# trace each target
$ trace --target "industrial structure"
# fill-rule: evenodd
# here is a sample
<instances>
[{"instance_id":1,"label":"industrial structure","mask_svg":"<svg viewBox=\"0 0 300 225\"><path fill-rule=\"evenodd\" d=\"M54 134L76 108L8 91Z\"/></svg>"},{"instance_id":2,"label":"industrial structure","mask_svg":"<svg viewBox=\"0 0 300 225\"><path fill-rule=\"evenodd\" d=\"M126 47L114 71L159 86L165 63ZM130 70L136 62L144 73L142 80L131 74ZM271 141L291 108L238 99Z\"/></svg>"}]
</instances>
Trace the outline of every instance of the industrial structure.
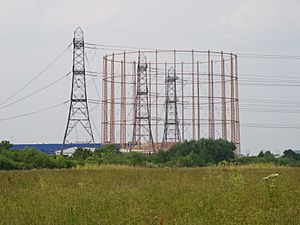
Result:
<instances>
[{"instance_id":1,"label":"industrial structure","mask_svg":"<svg viewBox=\"0 0 300 225\"><path fill-rule=\"evenodd\" d=\"M79 144L86 143L94 144L94 138L92 130L91 125L88 106L87 99L86 79L85 62L85 48L84 37L83 32L81 28L77 28L74 33L73 44L73 56L72 79L72 87L71 91L69 112L68 117L67 124L64 136L61 151L62 155L66 144L69 143L75 143Z\"/></svg>"},{"instance_id":2,"label":"industrial structure","mask_svg":"<svg viewBox=\"0 0 300 225\"><path fill-rule=\"evenodd\" d=\"M202 138L216 139L220 138L231 141L237 146L236 155L240 155L240 133L239 110L238 79L238 64L237 55L230 53L210 51L182 50L149 50L145 51L131 51L103 56L102 117L101 128L102 144L120 144L121 148L125 148L130 150L155 152L156 150L169 148L174 143L187 140L198 140Z\"/></svg>"}]
</instances>

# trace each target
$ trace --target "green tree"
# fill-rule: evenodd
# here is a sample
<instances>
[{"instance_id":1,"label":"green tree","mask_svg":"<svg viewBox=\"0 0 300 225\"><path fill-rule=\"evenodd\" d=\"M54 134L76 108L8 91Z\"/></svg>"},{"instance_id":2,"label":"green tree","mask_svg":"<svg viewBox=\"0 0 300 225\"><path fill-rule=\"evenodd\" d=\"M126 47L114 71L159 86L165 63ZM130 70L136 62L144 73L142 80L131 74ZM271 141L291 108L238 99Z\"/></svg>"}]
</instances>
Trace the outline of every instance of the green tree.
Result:
<instances>
[{"instance_id":1,"label":"green tree","mask_svg":"<svg viewBox=\"0 0 300 225\"><path fill-rule=\"evenodd\" d=\"M11 149L12 145L9 141L3 140L5 141L1 141L0 146L0 152L5 151L7 151Z\"/></svg>"},{"instance_id":2,"label":"green tree","mask_svg":"<svg viewBox=\"0 0 300 225\"><path fill-rule=\"evenodd\" d=\"M75 152L73 153L72 158L74 158L76 160L82 161L88 158L89 157L93 156L93 152L91 150L82 148L76 148Z\"/></svg>"},{"instance_id":3,"label":"green tree","mask_svg":"<svg viewBox=\"0 0 300 225\"><path fill-rule=\"evenodd\" d=\"M283 157L286 158L297 160L300 160L300 155L293 151L294 150L289 149L287 151L286 149L283 153Z\"/></svg>"},{"instance_id":4,"label":"green tree","mask_svg":"<svg viewBox=\"0 0 300 225\"><path fill-rule=\"evenodd\" d=\"M257 156L257 157L261 157L259 158L264 157L264 152L261 150Z\"/></svg>"}]
</instances>

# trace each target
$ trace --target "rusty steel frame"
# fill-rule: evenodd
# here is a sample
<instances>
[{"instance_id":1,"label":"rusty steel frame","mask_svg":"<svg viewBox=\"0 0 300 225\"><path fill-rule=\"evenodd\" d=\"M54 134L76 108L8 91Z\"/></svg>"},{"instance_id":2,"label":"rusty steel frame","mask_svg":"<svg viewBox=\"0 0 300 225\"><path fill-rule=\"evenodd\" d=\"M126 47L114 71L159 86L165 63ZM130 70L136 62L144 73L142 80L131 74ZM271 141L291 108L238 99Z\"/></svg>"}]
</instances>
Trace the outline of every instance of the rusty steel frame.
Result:
<instances>
[{"instance_id":1,"label":"rusty steel frame","mask_svg":"<svg viewBox=\"0 0 300 225\"><path fill-rule=\"evenodd\" d=\"M208 51L208 62L207 60L208 68L208 73L207 71L208 79L208 128L209 138L212 138L213 134L212 136L212 102L211 97L212 99L211 93L212 89L211 91L211 60L210 51Z\"/></svg>"},{"instance_id":2,"label":"rusty steel frame","mask_svg":"<svg viewBox=\"0 0 300 225\"><path fill-rule=\"evenodd\" d=\"M164 101L167 89L166 82L167 70L168 66L174 66L174 73L179 75L177 92L178 100L178 118L181 141L194 139L207 138L215 139L220 138L232 141L236 146L236 155L240 155L241 150L240 145L240 129L239 106L238 79L238 62L237 55L229 53L210 51L184 50L150 50L141 52L151 59L149 59L148 81L149 93L149 99L148 103L151 129L153 133L154 146L160 146L162 138L163 129ZM135 93L131 90L136 90L137 86L137 51L125 51L121 53L114 53L103 57L103 92L102 101L103 107L101 128L102 132L102 137L101 139L103 144L112 143L119 144L123 148L129 147L130 143L128 138L132 133L132 129L135 111L134 105L137 103ZM143 143L139 141L137 148L143 148ZM141 136L141 130L137 129L137 135Z\"/></svg>"},{"instance_id":3,"label":"rusty steel frame","mask_svg":"<svg viewBox=\"0 0 300 225\"><path fill-rule=\"evenodd\" d=\"M185 113L184 104L184 75L183 66L183 62L181 62L181 80L182 96L182 112L181 110L182 116L182 122L181 120L182 126L182 141L186 140L185 139L184 133L185 135L184 128L184 121L185 117L183 116L185 116L184 111Z\"/></svg>"},{"instance_id":4,"label":"rusty steel frame","mask_svg":"<svg viewBox=\"0 0 300 225\"><path fill-rule=\"evenodd\" d=\"M197 138L199 141L201 132L200 127L200 65L198 60L197 62Z\"/></svg>"},{"instance_id":5,"label":"rusty steel frame","mask_svg":"<svg viewBox=\"0 0 300 225\"><path fill-rule=\"evenodd\" d=\"M222 139L226 140L227 138L227 130L226 113L226 97L225 80L225 64L223 52L222 50L221 55L221 92L222 110Z\"/></svg>"},{"instance_id":6,"label":"rusty steel frame","mask_svg":"<svg viewBox=\"0 0 300 225\"><path fill-rule=\"evenodd\" d=\"M210 93L211 99L211 138L214 139L215 139L215 107L214 98L215 100L214 95L214 72L213 68L214 62L215 61L211 60L211 65L210 63L211 69L211 95Z\"/></svg>"},{"instance_id":7,"label":"rusty steel frame","mask_svg":"<svg viewBox=\"0 0 300 225\"><path fill-rule=\"evenodd\" d=\"M192 135L194 140L196 139L195 124L195 82L194 65L194 50L192 50L192 129L193 135Z\"/></svg>"},{"instance_id":8,"label":"rusty steel frame","mask_svg":"<svg viewBox=\"0 0 300 225\"><path fill-rule=\"evenodd\" d=\"M115 88L114 90L115 84L114 63L112 63L111 66L111 91L110 96L111 94L110 109L110 143L115 143ZM113 61L114 59L114 54L113 52L112 59Z\"/></svg>"},{"instance_id":9,"label":"rusty steel frame","mask_svg":"<svg viewBox=\"0 0 300 225\"><path fill-rule=\"evenodd\" d=\"M233 60L233 56L231 53L230 58L230 76L231 80L230 84L231 98L230 96L231 108L231 140L234 144L235 142L235 125L236 127L235 120L235 94L234 89L235 89L234 85L235 81L233 67L234 69Z\"/></svg>"},{"instance_id":10,"label":"rusty steel frame","mask_svg":"<svg viewBox=\"0 0 300 225\"><path fill-rule=\"evenodd\" d=\"M107 56L104 56L103 61L103 99L102 101L103 105L103 109L102 128L102 142L103 144L107 144L108 142L108 86L107 77L108 73L107 68Z\"/></svg>"},{"instance_id":11,"label":"rusty steel frame","mask_svg":"<svg viewBox=\"0 0 300 225\"><path fill-rule=\"evenodd\" d=\"M241 154L240 136L240 124L239 107L239 96L238 79L238 70L237 55L235 55L235 91L236 113L236 128L235 132L236 140L235 138L236 151L235 151L237 156L240 156Z\"/></svg>"},{"instance_id":12,"label":"rusty steel frame","mask_svg":"<svg viewBox=\"0 0 300 225\"><path fill-rule=\"evenodd\" d=\"M124 148L125 146L126 141L125 140L125 124L126 118L125 120L126 114L125 107L126 103L126 99L125 84L125 75L124 66L124 62L122 59L121 64L121 104L120 121L120 144L121 148Z\"/></svg>"}]
</instances>

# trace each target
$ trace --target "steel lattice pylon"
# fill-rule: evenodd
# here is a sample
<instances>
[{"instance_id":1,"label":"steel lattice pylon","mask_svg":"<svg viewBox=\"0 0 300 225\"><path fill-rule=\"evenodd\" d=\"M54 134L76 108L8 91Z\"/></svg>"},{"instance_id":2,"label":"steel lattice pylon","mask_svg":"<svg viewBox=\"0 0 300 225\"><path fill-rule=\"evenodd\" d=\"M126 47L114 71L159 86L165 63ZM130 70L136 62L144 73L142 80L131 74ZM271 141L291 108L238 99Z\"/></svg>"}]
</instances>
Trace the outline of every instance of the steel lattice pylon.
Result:
<instances>
[{"instance_id":1,"label":"steel lattice pylon","mask_svg":"<svg viewBox=\"0 0 300 225\"><path fill-rule=\"evenodd\" d=\"M77 28L74 33L73 46L73 66L72 70L73 74L72 79L72 84L71 97L68 118L66 129L65 131L61 153L62 155L66 143L73 143L69 139L71 133L75 130L77 137L77 128L80 128L84 134L86 139L78 140L75 142L80 143L94 143L94 138L91 126L87 101L86 79L85 74L85 58L84 39L83 32L81 28Z\"/></svg>"},{"instance_id":2,"label":"steel lattice pylon","mask_svg":"<svg viewBox=\"0 0 300 225\"><path fill-rule=\"evenodd\" d=\"M137 82L134 106L134 120L133 135L132 142L129 147L131 152L136 146L139 150L144 150L150 153L155 151L155 148L152 135L151 127L151 123L149 109L148 94L149 96L148 79L147 70L148 66L146 56L139 53L138 59L137 74Z\"/></svg>"},{"instance_id":3,"label":"steel lattice pylon","mask_svg":"<svg viewBox=\"0 0 300 225\"><path fill-rule=\"evenodd\" d=\"M180 135L178 117L177 107L177 103L178 99L177 98L176 81L178 78L173 67L168 68L168 74L166 80L166 90L165 111L165 116L164 131L163 138L161 146L162 149L166 148L168 143L170 144L180 142Z\"/></svg>"}]
</instances>

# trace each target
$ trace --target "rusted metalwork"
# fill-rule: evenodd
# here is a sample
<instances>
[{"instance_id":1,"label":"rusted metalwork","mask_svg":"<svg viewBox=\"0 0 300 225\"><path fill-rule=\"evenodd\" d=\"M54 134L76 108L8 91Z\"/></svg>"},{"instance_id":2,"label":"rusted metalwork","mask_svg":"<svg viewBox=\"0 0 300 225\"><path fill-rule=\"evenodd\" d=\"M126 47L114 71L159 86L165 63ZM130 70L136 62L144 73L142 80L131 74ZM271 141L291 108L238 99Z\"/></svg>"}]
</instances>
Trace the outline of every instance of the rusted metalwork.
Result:
<instances>
[{"instance_id":1,"label":"rusted metalwork","mask_svg":"<svg viewBox=\"0 0 300 225\"><path fill-rule=\"evenodd\" d=\"M155 142L157 143L159 142L158 135L159 134L158 125L159 120L158 119L158 97L159 99L158 92L158 52L156 49L155 54L155 79L156 77L155 81L156 89L155 88L156 92L155 105L156 110L155 123L156 137Z\"/></svg>"},{"instance_id":2,"label":"rusted metalwork","mask_svg":"<svg viewBox=\"0 0 300 225\"><path fill-rule=\"evenodd\" d=\"M239 111L237 56L230 53L210 51L184 50L147 50L140 53L147 55L148 102L145 106L149 111L148 134L153 132L153 148L148 140L136 139L136 145L132 150L142 150L147 153L160 146L163 139L165 116L165 106L168 68L173 66L174 72L178 77L177 84L177 114L181 141L204 138L211 138L216 139L220 138L234 142L237 147L236 155L240 154L240 136ZM143 118L135 116L141 109L137 100L138 76L138 67L136 62L140 52L132 51L106 55L103 59L103 92L102 101L103 105L102 124L102 142L119 144L124 148L133 144L132 136L134 129L137 137L143 136L143 131L140 127L134 128L135 120L141 125Z\"/></svg>"},{"instance_id":3,"label":"rusted metalwork","mask_svg":"<svg viewBox=\"0 0 300 225\"><path fill-rule=\"evenodd\" d=\"M222 111L222 139L226 140L227 138L227 131L226 110L226 97L225 80L225 65L223 51L221 53L221 93Z\"/></svg>"},{"instance_id":4,"label":"rusted metalwork","mask_svg":"<svg viewBox=\"0 0 300 225\"><path fill-rule=\"evenodd\" d=\"M197 139L196 138L195 117L195 82L194 65L194 50L192 50L192 97L191 95L192 101L192 128L193 140Z\"/></svg>"},{"instance_id":5,"label":"rusted metalwork","mask_svg":"<svg viewBox=\"0 0 300 225\"><path fill-rule=\"evenodd\" d=\"M183 66L183 62L181 62L181 82L182 94L181 98L182 100L182 112L181 110L182 117L181 121L182 131L182 138L183 142L185 140L185 136L184 127L185 114L184 111L185 113L184 104L185 106L184 102L185 98L184 100L184 75Z\"/></svg>"},{"instance_id":6,"label":"rusted metalwork","mask_svg":"<svg viewBox=\"0 0 300 225\"><path fill-rule=\"evenodd\" d=\"M104 59L104 63L103 68L104 66L103 84L103 120L102 127L103 125L102 139L102 143L104 144L108 143L108 84L107 77L108 73L107 62L107 56L105 56Z\"/></svg>"},{"instance_id":7,"label":"rusted metalwork","mask_svg":"<svg viewBox=\"0 0 300 225\"><path fill-rule=\"evenodd\" d=\"M213 70L214 66L214 62L215 61L211 60L211 90L210 97L211 95L211 135L210 135L212 139L215 139L215 108L214 99L215 101L214 94L214 68Z\"/></svg>"},{"instance_id":8,"label":"rusted metalwork","mask_svg":"<svg viewBox=\"0 0 300 225\"><path fill-rule=\"evenodd\" d=\"M115 73L114 75L115 69L114 71L115 66L112 62L111 67L111 87L110 100L111 98L110 105L110 143L115 143L115 92L114 88L115 84ZM112 59L114 62L114 52L112 55Z\"/></svg>"},{"instance_id":9,"label":"rusted metalwork","mask_svg":"<svg viewBox=\"0 0 300 225\"><path fill-rule=\"evenodd\" d=\"M197 138L199 141L200 137L200 132L201 134L200 125L200 65L198 60L197 63Z\"/></svg>"},{"instance_id":10,"label":"rusted metalwork","mask_svg":"<svg viewBox=\"0 0 300 225\"><path fill-rule=\"evenodd\" d=\"M120 142L121 148L124 148L125 146L125 124L126 118L125 120L126 115L125 102L126 98L125 93L125 88L124 63L122 59L121 62L121 102L120 119Z\"/></svg>"},{"instance_id":11,"label":"rusted metalwork","mask_svg":"<svg viewBox=\"0 0 300 225\"><path fill-rule=\"evenodd\" d=\"M234 144L235 142L235 137L236 139L235 132L235 125L236 127L235 120L235 93L234 88L235 90L234 82L235 84L234 71L233 54L231 54L230 57L230 91L231 95L230 99L231 105L231 140Z\"/></svg>"},{"instance_id":12,"label":"rusted metalwork","mask_svg":"<svg viewBox=\"0 0 300 225\"><path fill-rule=\"evenodd\" d=\"M212 99L211 92L211 62L211 58L210 51L208 51L208 62L207 60L208 67L208 74L207 72L208 78L208 126L209 138L212 138L212 104L211 104L212 102L211 97Z\"/></svg>"},{"instance_id":13,"label":"rusted metalwork","mask_svg":"<svg viewBox=\"0 0 300 225\"><path fill-rule=\"evenodd\" d=\"M238 70L237 55L235 55L235 98L236 106L235 104L236 120L236 126L235 135L236 135L235 139L236 151L235 151L237 156L240 156L241 154L240 137L240 124L239 107L239 96L238 79Z\"/></svg>"},{"instance_id":14,"label":"rusted metalwork","mask_svg":"<svg viewBox=\"0 0 300 225\"><path fill-rule=\"evenodd\" d=\"M127 121L126 116L126 108L127 104L126 87L127 82L126 75L126 53L124 50L123 57L123 68L124 84L124 90L123 97L124 95L124 100L123 105L124 103L123 110L124 110L123 114L124 134L124 141L123 146L124 148L128 146L126 146L127 141L126 128L127 126L126 125Z\"/></svg>"}]
</instances>

